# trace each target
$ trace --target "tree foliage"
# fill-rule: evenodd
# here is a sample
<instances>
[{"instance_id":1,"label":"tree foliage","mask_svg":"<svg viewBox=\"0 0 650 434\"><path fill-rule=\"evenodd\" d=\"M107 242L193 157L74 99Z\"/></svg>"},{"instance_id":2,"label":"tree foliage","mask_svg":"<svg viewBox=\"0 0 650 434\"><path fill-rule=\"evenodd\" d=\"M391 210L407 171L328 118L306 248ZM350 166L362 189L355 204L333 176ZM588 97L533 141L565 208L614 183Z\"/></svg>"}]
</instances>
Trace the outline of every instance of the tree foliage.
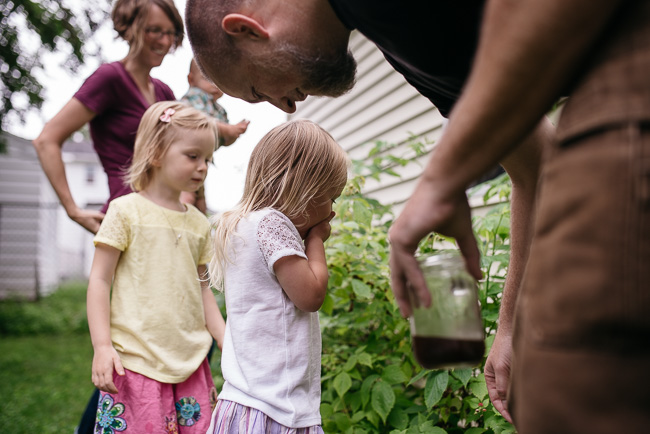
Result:
<instances>
[{"instance_id":1,"label":"tree foliage","mask_svg":"<svg viewBox=\"0 0 650 434\"><path fill-rule=\"evenodd\" d=\"M57 52L64 53L64 60L60 66L73 73L85 60L87 55L99 55L99 47L90 52L87 43L98 28L107 18L110 7L110 0L88 0L75 2L76 9L71 9L73 0L3 0L0 4L0 93L0 127L4 127L7 114L13 111L22 123L28 110L40 109L44 100L43 87L34 73L44 69L42 57L45 52Z\"/></svg>"}]
</instances>

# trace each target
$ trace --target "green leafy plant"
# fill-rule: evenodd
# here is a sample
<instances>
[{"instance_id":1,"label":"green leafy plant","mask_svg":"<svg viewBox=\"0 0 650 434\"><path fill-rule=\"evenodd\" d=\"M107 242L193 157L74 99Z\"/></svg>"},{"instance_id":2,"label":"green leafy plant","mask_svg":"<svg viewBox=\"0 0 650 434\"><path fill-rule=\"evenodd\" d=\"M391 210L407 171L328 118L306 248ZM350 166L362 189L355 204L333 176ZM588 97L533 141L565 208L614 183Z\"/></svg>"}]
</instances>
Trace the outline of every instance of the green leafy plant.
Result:
<instances>
[{"instance_id":1,"label":"green leafy plant","mask_svg":"<svg viewBox=\"0 0 650 434\"><path fill-rule=\"evenodd\" d=\"M371 150L367 159L353 162L353 175L336 206L337 218L333 223L333 232L326 245L330 275L328 293L320 313L323 337L322 414L324 432L357 434L366 433L511 433L515 429L499 415L489 401L482 369L428 370L421 368L413 358L408 321L400 316L391 290L388 263L389 247L385 236L393 218L390 207L363 195L361 191L366 178L377 178L383 174L396 174L391 170L397 165L406 165L410 160L389 155L392 146L380 142ZM482 265L486 278L481 283L479 290L487 336L487 348L491 345L496 324L501 293L508 261L509 209L509 183L507 177L502 177L482 186L485 202L497 199L504 203L495 206L484 216L475 218L475 227L483 254ZM443 238L433 234L421 243L421 252L435 251ZM423 151L422 143L412 143L417 154Z\"/></svg>"}]
</instances>

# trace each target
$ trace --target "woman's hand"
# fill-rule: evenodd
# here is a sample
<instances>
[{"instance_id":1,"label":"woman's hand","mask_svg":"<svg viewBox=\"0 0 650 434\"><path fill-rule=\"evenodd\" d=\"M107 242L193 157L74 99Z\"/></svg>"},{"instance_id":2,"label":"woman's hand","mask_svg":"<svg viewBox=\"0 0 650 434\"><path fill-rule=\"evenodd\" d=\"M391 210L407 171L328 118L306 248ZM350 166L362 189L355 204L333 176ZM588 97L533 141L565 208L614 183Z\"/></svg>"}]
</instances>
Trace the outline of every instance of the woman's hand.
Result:
<instances>
[{"instance_id":1,"label":"woman's hand","mask_svg":"<svg viewBox=\"0 0 650 434\"><path fill-rule=\"evenodd\" d=\"M91 210L87 210L76 207L73 211L67 214L71 219L83 227L90 232L94 234L98 232L100 225L104 218L105 214L98 211Z\"/></svg>"}]
</instances>

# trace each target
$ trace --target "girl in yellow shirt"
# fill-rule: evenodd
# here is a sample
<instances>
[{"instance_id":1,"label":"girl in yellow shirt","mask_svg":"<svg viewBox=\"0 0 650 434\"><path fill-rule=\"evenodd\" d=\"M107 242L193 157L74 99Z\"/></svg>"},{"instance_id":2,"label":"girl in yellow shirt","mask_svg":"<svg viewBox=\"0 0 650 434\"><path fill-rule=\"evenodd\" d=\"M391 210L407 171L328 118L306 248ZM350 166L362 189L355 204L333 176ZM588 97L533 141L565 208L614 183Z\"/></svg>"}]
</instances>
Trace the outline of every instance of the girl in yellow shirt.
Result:
<instances>
[{"instance_id":1,"label":"girl in yellow shirt","mask_svg":"<svg viewBox=\"0 0 650 434\"><path fill-rule=\"evenodd\" d=\"M193 206L182 204L180 198L181 191L194 191L203 185L217 140L216 124L204 114L180 102L161 102L153 105L145 112L137 132L133 160L126 177L135 192L112 201L95 240L96 250L89 280L87 307L89 325L94 351L92 379L100 393L95 430L102 433L123 432L206 432L216 393L206 357L214 338L222 347L225 324L207 281L206 265L211 259L210 225L206 217Z\"/></svg>"}]
</instances>

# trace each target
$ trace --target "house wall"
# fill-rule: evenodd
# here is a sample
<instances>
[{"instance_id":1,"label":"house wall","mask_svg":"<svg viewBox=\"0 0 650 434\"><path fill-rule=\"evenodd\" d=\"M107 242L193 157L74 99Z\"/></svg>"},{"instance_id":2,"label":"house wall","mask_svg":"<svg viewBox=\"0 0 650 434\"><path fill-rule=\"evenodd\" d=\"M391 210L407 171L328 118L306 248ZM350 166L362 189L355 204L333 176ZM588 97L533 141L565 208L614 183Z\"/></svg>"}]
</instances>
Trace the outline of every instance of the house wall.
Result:
<instances>
[{"instance_id":1,"label":"house wall","mask_svg":"<svg viewBox=\"0 0 650 434\"><path fill-rule=\"evenodd\" d=\"M0 298L17 295L22 297L33 298L46 294L55 289L58 282L56 262L57 252L52 247L56 245L57 206L58 202L41 168L31 143L27 140L3 132L1 138L5 141L7 152L0 155Z\"/></svg>"},{"instance_id":2,"label":"house wall","mask_svg":"<svg viewBox=\"0 0 650 434\"><path fill-rule=\"evenodd\" d=\"M368 180L364 190L367 195L393 207L396 214L400 212L405 202L410 196L436 142L440 137L446 121L428 99L422 96L398 73L390 66L376 46L356 31L351 34L350 47L358 63L356 86L347 94L338 98L311 97L299 104L291 119L310 119L329 131L353 159L365 159L377 140L396 145L389 152L393 155L409 159L409 164L403 167L397 166L393 168L401 177L383 175L379 181ZM425 143L425 154L417 157L409 144L413 138Z\"/></svg>"},{"instance_id":3,"label":"house wall","mask_svg":"<svg viewBox=\"0 0 650 434\"><path fill-rule=\"evenodd\" d=\"M68 218L40 165L31 141L5 133L1 134L7 146L7 152L0 155L0 299L12 296L34 298L45 295L57 288L62 281L72 279L84 279L88 277L94 251L92 240L93 235ZM62 154L69 186L77 204L82 208L99 209L108 196L107 178L90 144L65 145Z\"/></svg>"}]
</instances>

